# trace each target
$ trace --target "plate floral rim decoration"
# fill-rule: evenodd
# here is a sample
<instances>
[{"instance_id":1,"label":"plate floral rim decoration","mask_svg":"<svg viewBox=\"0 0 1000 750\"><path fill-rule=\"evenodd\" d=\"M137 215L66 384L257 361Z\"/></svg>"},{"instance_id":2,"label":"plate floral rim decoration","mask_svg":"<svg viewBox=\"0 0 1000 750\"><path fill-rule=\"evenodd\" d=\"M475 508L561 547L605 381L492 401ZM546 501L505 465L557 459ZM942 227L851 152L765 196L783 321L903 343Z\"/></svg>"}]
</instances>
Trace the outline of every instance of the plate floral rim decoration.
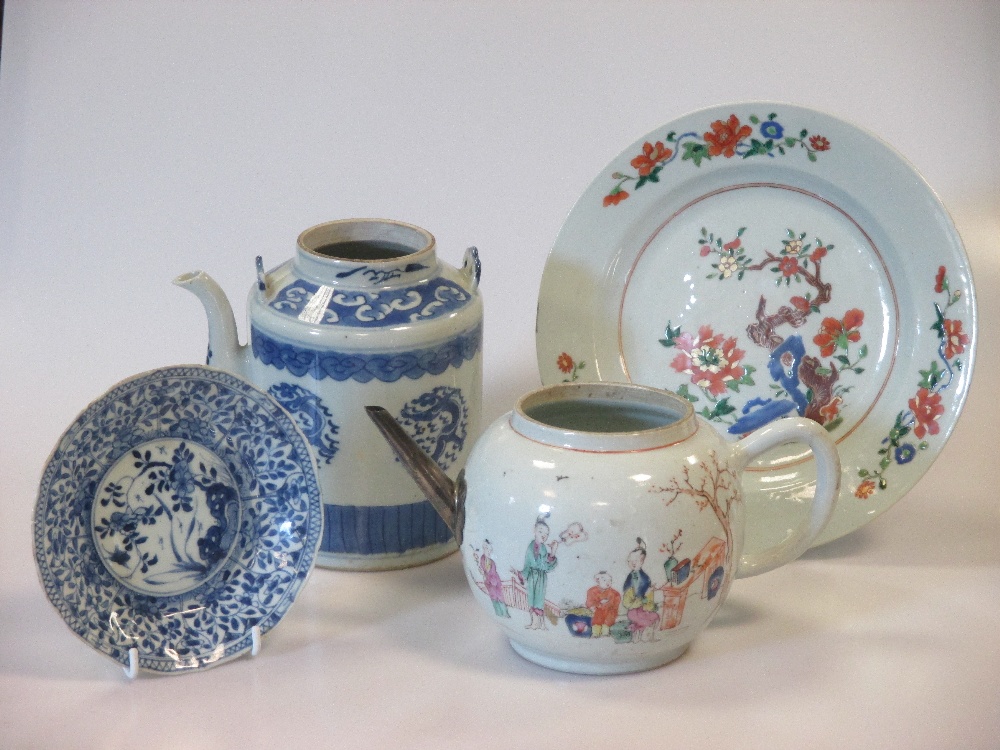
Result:
<instances>
[{"instance_id":1,"label":"plate floral rim decoration","mask_svg":"<svg viewBox=\"0 0 1000 750\"><path fill-rule=\"evenodd\" d=\"M745 102L712 107L680 117L637 140L603 169L570 212L547 260L539 297L536 344L542 382L631 380L619 329L629 274L652 230L705 197L750 186L780 187L818 199L854 222L864 238L874 237L895 309L896 340L883 387L872 400L857 426L839 437L844 467L838 509L817 544L825 543L861 527L893 505L920 479L943 448L964 405L974 365L977 325L974 283L962 242L938 197L906 160L877 137L845 121L802 106L773 102ZM677 271L734 285L767 275L779 290L761 301L757 322L746 331L678 324L665 316L656 341L640 352L690 379L674 389L693 402L696 412L733 439L773 419L800 414L836 430L843 420L841 410L855 396L851 391L875 364L866 319L877 312L849 302L832 306L823 264L840 262L835 237L819 237L790 219L786 236L771 239L768 251L741 226L705 225L689 247L695 260ZM743 361L748 343L771 349L773 367L750 367ZM747 486L747 504L779 497L763 484ZM811 485L805 468L796 477L798 492ZM773 389L760 398L760 387Z\"/></svg>"}]
</instances>

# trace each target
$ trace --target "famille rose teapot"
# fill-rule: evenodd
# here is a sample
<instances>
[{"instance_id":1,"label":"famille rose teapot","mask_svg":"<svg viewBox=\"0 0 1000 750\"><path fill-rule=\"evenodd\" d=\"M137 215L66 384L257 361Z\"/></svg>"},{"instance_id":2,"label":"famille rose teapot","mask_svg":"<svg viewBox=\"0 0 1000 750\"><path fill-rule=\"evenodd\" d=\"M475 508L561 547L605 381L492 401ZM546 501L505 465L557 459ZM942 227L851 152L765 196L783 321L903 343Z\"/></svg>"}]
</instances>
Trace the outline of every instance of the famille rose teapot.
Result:
<instances>
[{"instance_id":1,"label":"famille rose teapot","mask_svg":"<svg viewBox=\"0 0 1000 750\"><path fill-rule=\"evenodd\" d=\"M798 417L777 420L736 442L727 442L695 413L689 401L667 391L629 384L574 383L549 386L522 397L513 411L494 422L473 447L464 471L452 481L386 410L370 405L368 413L459 540L468 581L476 598L503 629L516 652L535 663L563 671L596 674L633 672L660 666L680 656L719 608L733 579L763 573L794 560L808 548L831 516L839 487L840 461L833 441L818 423ZM741 494L741 473L751 460L771 447L795 441L807 442L817 462L817 489L802 524L778 545L750 555L743 553L746 513Z\"/></svg>"},{"instance_id":2,"label":"famille rose teapot","mask_svg":"<svg viewBox=\"0 0 1000 750\"><path fill-rule=\"evenodd\" d=\"M477 290L481 266L475 248L467 249L461 270L437 260L433 235L418 227L387 220L361 219L325 223L306 230L298 238L295 257L267 273L257 257L257 280L248 298L249 344L240 345L232 308L219 286L202 271L180 275L174 282L196 294L205 306L209 324L208 364L227 370L272 395L292 416L308 439L315 463L324 507L324 526L317 564L342 569L389 569L424 563L455 550L453 535L396 461L363 410L364 403L385 404L441 468L455 475L463 466L473 435L478 434L482 384L482 300Z\"/></svg>"}]
</instances>

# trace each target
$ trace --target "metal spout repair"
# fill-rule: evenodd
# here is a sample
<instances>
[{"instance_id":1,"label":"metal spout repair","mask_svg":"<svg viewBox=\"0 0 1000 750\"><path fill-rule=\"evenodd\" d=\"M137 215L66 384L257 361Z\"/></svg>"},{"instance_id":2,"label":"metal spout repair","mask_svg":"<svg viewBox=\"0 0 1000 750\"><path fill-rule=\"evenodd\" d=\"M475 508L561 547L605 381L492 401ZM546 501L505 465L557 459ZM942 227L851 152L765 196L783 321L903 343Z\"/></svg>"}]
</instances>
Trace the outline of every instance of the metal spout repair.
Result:
<instances>
[{"instance_id":1,"label":"metal spout repair","mask_svg":"<svg viewBox=\"0 0 1000 750\"><path fill-rule=\"evenodd\" d=\"M378 406L365 406L366 411L408 472L446 524L452 531L458 544L462 544L465 515L466 485L463 469L454 481L435 463L403 429L386 409Z\"/></svg>"}]
</instances>

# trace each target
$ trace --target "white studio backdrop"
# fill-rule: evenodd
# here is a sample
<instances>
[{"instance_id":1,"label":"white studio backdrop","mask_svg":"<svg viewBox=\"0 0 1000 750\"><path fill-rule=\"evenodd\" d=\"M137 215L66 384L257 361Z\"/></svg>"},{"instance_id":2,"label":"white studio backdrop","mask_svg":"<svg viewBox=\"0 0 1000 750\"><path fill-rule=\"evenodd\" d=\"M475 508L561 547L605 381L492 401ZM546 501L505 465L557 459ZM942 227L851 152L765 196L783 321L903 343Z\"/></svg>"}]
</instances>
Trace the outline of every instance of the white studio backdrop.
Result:
<instances>
[{"instance_id":1,"label":"white studio backdrop","mask_svg":"<svg viewBox=\"0 0 1000 750\"><path fill-rule=\"evenodd\" d=\"M994 500L997 348L1000 222L1000 5L994 2L292 2L165 2L6 0L0 56L0 255L7 273L0 299L0 482L0 745L7 747L90 747L139 732L150 747L291 745L524 747L530 742L595 747L610 724L612 740L703 747L733 741L744 747L996 747L1000 724L996 623L1000 617L1000 525ZM244 336L244 301L259 253L269 268L291 256L299 231L329 219L366 216L406 220L436 234L441 258L458 265L466 246L478 245L483 260L485 420L497 417L537 383L534 313L545 257L573 203L609 160L637 137L694 108L753 99L787 101L824 110L879 135L916 166L951 212L971 259L980 301L979 363L965 414L939 461L907 498L869 528L764 579L737 583L724 616L682 662L655 673L605 681L558 676L518 661L474 607L456 557L413 571L367 578L320 571L258 657L178 680L146 679L127 685L114 665L74 638L45 599L34 570L29 523L42 465L61 433L87 404L120 380L148 369L203 360L207 333L201 306L169 283L178 273L204 268L229 292Z\"/></svg>"}]
</instances>

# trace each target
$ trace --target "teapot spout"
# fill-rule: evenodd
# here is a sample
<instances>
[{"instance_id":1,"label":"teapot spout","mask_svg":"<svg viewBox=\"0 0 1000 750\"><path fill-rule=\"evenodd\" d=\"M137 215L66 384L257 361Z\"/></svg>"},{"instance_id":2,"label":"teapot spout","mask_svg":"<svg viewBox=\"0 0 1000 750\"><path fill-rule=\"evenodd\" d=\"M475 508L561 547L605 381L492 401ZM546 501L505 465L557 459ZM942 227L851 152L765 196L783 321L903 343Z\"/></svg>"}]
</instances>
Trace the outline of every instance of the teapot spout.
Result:
<instances>
[{"instance_id":1,"label":"teapot spout","mask_svg":"<svg viewBox=\"0 0 1000 750\"><path fill-rule=\"evenodd\" d=\"M233 310L224 292L210 276L199 270L178 276L173 280L174 284L190 291L200 299L204 307L208 318L209 342L207 364L221 368L241 377L246 377L247 347L240 345Z\"/></svg>"},{"instance_id":2,"label":"teapot spout","mask_svg":"<svg viewBox=\"0 0 1000 750\"><path fill-rule=\"evenodd\" d=\"M461 546L465 515L466 484L463 470L454 481L435 463L403 429L386 409L378 406L365 406L367 413L409 473L455 536L457 542Z\"/></svg>"}]
</instances>

